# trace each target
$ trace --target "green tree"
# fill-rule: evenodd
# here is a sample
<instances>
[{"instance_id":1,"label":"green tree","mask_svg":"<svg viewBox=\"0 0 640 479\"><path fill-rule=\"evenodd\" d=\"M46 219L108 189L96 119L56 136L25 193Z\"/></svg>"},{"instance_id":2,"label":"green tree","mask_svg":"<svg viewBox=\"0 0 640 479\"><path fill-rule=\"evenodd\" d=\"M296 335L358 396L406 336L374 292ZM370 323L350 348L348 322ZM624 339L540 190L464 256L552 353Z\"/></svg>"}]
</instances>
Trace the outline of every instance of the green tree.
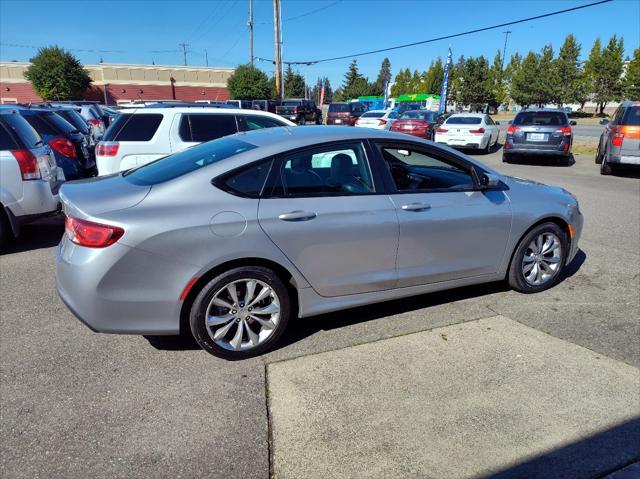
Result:
<instances>
[{"instance_id":1,"label":"green tree","mask_svg":"<svg viewBox=\"0 0 640 479\"><path fill-rule=\"evenodd\" d=\"M414 70L409 81L408 88L409 89L408 93L424 93L423 88L422 77L417 70Z\"/></svg>"},{"instance_id":2,"label":"green tree","mask_svg":"<svg viewBox=\"0 0 640 479\"><path fill-rule=\"evenodd\" d=\"M516 103L525 107L537 103L538 98L535 87L536 79L539 73L539 60L538 55L530 51L520 64L519 68L512 73L510 88L510 96Z\"/></svg>"},{"instance_id":3,"label":"green tree","mask_svg":"<svg viewBox=\"0 0 640 479\"><path fill-rule=\"evenodd\" d=\"M489 83L488 88L491 94L492 106L497 107L501 105L505 102L506 97L505 74L503 67L502 55L498 49L496 56L495 56L489 73Z\"/></svg>"},{"instance_id":4,"label":"green tree","mask_svg":"<svg viewBox=\"0 0 640 479\"><path fill-rule=\"evenodd\" d=\"M535 102L541 107L549 103L558 103L558 84L556 76L554 57L553 49L551 45L546 45L539 56L538 69L538 73L535 78L534 86L535 96Z\"/></svg>"},{"instance_id":5,"label":"green tree","mask_svg":"<svg viewBox=\"0 0 640 479\"><path fill-rule=\"evenodd\" d=\"M270 97L269 80L266 74L258 68L247 64L238 66L227 81L227 86L231 99L241 99L245 100L264 99Z\"/></svg>"},{"instance_id":6,"label":"green tree","mask_svg":"<svg viewBox=\"0 0 640 479\"><path fill-rule=\"evenodd\" d=\"M442 86L442 82L444 74L444 69L443 64L441 58L439 58L434 62L432 61L428 69L424 75L423 80L422 91L426 93L435 94L439 94Z\"/></svg>"},{"instance_id":7,"label":"green tree","mask_svg":"<svg viewBox=\"0 0 640 479\"><path fill-rule=\"evenodd\" d=\"M323 78L318 78L316 83L313 88L311 94L311 98L317 102L319 102L321 93L323 86L325 90L324 98L323 100L324 104L331 103L333 94L329 79L326 77L321 77Z\"/></svg>"},{"instance_id":8,"label":"green tree","mask_svg":"<svg viewBox=\"0 0 640 479\"><path fill-rule=\"evenodd\" d=\"M371 94L379 96L384 95L384 88L391 80L392 75L391 72L391 64L389 59L385 57L381 64L380 70L376 79L372 86L371 90L372 90Z\"/></svg>"},{"instance_id":9,"label":"green tree","mask_svg":"<svg viewBox=\"0 0 640 479\"><path fill-rule=\"evenodd\" d=\"M363 77L359 71L356 59L353 59L349 66L342 85L342 94L345 99L353 99L363 94L362 92L363 82Z\"/></svg>"},{"instance_id":10,"label":"green tree","mask_svg":"<svg viewBox=\"0 0 640 479\"><path fill-rule=\"evenodd\" d=\"M34 89L43 100L76 100L81 99L92 80L77 58L63 49L56 46L40 48L35 57L30 59L31 64L25 72L25 78L31 82Z\"/></svg>"},{"instance_id":11,"label":"green tree","mask_svg":"<svg viewBox=\"0 0 640 479\"><path fill-rule=\"evenodd\" d=\"M597 104L598 113L602 115L608 102L622 99L623 93L623 87L622 76L624 63L623 58L624 50L622 38L618 39L615 34L610 39L607 45L601 49L601 44L599 38L595 41L585 65L585 70L591 82L591 86L594 100Z\"/></svg>"},{"instance_id":12,"label":"green tree","mask_svg":"<svg viewBox=\"0 0 640 479\"><path fill-rule=\"evenodd\" d=\"M491 101L491 93L488 87L489 81L489 68L487 60L484 56L474 58L467 58L464 63L464 67L458 71L460 78L460 101L466 105L470 105L472 111L480 111L485 105Z\"/></svg>"},{"instance_id":13,"label":"green tree","mask_svg":"<svg viewBox=\"0 0 640 479\"><path fill-rule=\"evenodd\" d=\"M275 76L273 76L268 79L267 85L268 89L268 98L273 99L277 99L278 95L277 96L276 85L276 81Z\"/></svg>"},{"instance_id":14,"label":"green tree","mask_svg":"<svg viewBox=\"0 0 640 479\"><path fill-rule=\"evenodd\" d=\"M391 88L391 96L395 98L401 95L409 92L409 83L411 79L411 75L410 70L408 68L399 71L395 78L395 82Z\"/></svg>"},{"instance_id":15,"label":"green tree","mask_svg":"<svg viewBox=\"0 0 640 479\"><path fill-rule=\"evenodd\" d=\"M640 100L640 48L634 50L634 54L633 59L629 62L624 79L624 96L629 99L634 100Z\"/></svg>"},{"instance_id":16,"label":"green tree","mask_svg":"<svg viewBox=\"0 0 640 479\"><path fill-rule=\"evenodd\" d=\"M305 97L305 89L306 87L304 79L298 72L294 72L289 64L285 72L284 79L284 92L286 98L301 98Z\"/></svg>"},{"instance_id":17,"label":"green tree","mask_svg":"<svg viewBox=\"0 0 640 479\"><path fill-rule=\"evenodd\" d=\"M566 38L561 48L560 48L558 57L555 63L555 79L557 91L557 100L560 105L577 101L577 90L580 86L577 79L580 77L579 58L581 46L571 33Z\"/></svg>"}]
</instances>

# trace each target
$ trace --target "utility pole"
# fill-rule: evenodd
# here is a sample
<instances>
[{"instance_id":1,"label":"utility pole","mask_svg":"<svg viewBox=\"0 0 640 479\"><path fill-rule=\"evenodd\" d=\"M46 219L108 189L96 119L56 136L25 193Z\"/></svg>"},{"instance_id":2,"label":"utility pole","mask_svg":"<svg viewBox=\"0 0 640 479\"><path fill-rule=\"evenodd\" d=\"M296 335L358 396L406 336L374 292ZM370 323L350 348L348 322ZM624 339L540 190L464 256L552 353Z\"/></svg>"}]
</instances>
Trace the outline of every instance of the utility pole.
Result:
<instances>
[{"instance_id":1,"label":"utility pole","mask_svg":"<svg viewBox=\"0 0 640 479\"><path fill-rule=\"evenodd\" d=\"M207 67L209 66L208 61L208 52L205 48L205 62Z\"/></svg>"},{"instance_id":2,"label":"utility pole","mask_svg":"<svg viewBox=\"0 0 640 479\"><path fill-rule=\"evenodd\" d=\"M504 64L506 52L507 42L509 34L513 33L510 31L505 31L503 32L505 35L505 39L504 43L502 59L501 70L504 70Z\"/></svg>"},{"instance_id":3,"label":"utility pole","mask_svg":"<svg viewBox=\"0 0 640 479\"><path fill-rule=\"evenodd\" d=\"M279 13L280 9L280 0L274 0L274 36L275 58L275 63L276 95L280 101L282 95L281 83L281 79L280 46L280 17Z\"/></svg>"},{"instance_id":4,"label":"utility pole","mask_svg":"<svg viewBox=\"0 0 640 479\"><path fill-rule=\"evenodd\" d=\"M178 45L182 48L183 54L184 66L188 65L187 64L187 50L188 44L183 42Z\"/></svg>"},{"instance_id":5,"label":"utility pole","mask_svg":"<svg viewBox=\"0 0 640 479\"><path fill-rule=\"evenodd\" d=\"M249 18L248 25L250 33L250 65L252 66L254 65L253 42L253 7L252 9L253 4L253 0L249 0Z\"/></svg>"}]
</instances>

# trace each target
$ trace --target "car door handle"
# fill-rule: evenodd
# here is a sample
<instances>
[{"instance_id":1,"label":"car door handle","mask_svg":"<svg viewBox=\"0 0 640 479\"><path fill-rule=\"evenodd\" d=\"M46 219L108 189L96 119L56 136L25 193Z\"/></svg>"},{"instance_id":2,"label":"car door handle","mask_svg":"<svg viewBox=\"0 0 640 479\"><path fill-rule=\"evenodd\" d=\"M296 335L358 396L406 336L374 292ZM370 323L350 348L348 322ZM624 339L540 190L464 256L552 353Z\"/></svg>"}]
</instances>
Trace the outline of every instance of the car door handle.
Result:
<instances>
[{"instance_id":1,"label":"car door handle","mask_svg":"<svg viewBox=\"0 0 640 479\"><path fill-rule=\"evenodd\" d=\"M411 211L416 212L423 211L427 210L431 208L431 205L426 203L412 203L401 206L402 210L407 211Z\"/></svg>"},{"instance_id":2,"label":"car door handle","mask_svg":"<svg viewBox=\"0 0 640 479\"><path fill-rule=\"evenodd\" d=\"M279 219L285 221L306 221L314 219L317 215L313 212L301 211L293 211L288 213L284 213L278 216Z\"/></svg>"}]
</instances>

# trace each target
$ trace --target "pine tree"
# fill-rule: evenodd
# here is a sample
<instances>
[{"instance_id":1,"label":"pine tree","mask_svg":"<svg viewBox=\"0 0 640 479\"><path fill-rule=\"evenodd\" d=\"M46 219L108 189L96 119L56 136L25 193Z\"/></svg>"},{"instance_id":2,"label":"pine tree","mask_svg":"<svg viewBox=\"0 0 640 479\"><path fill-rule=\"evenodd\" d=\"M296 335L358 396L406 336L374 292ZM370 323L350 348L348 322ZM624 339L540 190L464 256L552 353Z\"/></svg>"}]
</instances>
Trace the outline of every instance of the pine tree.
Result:
<instances>
[{"instance_id":1,"label":"pine tree","mask_svg":"<svg viewBox=\"0 0 640 479\"><path fill-rule=\"evenodd\" d=\"M560 48L558 57L555 64L555 71L557 90L557 100L560 105L577 101L578 79L580 75L580 71L578 59L580 54L581 47L572 34L569 34L566 38L561 48Z\"/></svg>"},{"instance_id":2,"label":"pine tree","mask_svg":"<svg viewBox=\"0 0 640 479\"><path fill-rule=\"evenodd\" d=\"M444 67L441 58L439 58L434 62L432 61L428 70L424 75L422 83L422 91L432 94L439 94L442 86L442 82L444 74Z\"/></svg>"},{"instance_id":3,"label":"pine tree","mask_svg":"<svg viewBox=\"0 0 640 479\"><path fill-rule=\"evenodd\" d=\"M411 76L408 87L409 89L409 93L424 93L422 90L422 77L418 71L414 70L413 74Z\"/></svg>"},{"instance_id":4,"label":"pine tree","mask_svg":"<svg viewBox=\"0 0 640 479\"><path fill-rule=\"evenodd\" d=\"M634 50L634 56L628 65L624 80L624 96L629 99L634 100L640 100L640 48Z\"/></svg>"},{"instance_id":5,"label":"pine tree","mask_svg":"<svg viewBox=\"0 0 640 479\"><path fill-rule=\"evenodd\" d=\"M546 45L539 56L538 69L538 73L535 79L534 85L535 93L535 102L541 107L549 103L557 103L558 93L557 95L558 84L556 79L553 49L551 45Z\"/></svg>"},{"instance_id":6,"label":"pine tree","mask_svg":"<svg viewBox=\"0 0 640 479\"><path fill-rule=\"evenodd\" d=\"M494 58L493 63L490 69L489 83L488 87L491 93L491 106L498 107L506 100L505 75L502 67L503 65L502 56L499 50L498 50Z\"/></svg>"},{"instance_id":7,"label":"pine tree","mask_svg":"<svg viewBox=\"0 0 640 479\"><path fill-rule=\"evenodd\" d=\"M305 97L305 85L304 78L298 72L294 72L289 64L285 72L284 81L284 89L285 97L290 98L300 98Z\"/></svg>"},{"instance_id":8,"label":"pine tree","mask_svg":"<svg viewBox=\"0 0 640 479\"><path fill-rule=\"evenodd\" d=\"M466 59L462 71L457 71L460 75L460 99L463 104L470 105L472 111L480 111L491 99L491 93L488 88L489 70L488 63L484 55L476 58L470 58Z\"/></svg>"},{"instance_id":9,"label":"pine tree","mask_svg":"<svg viewBox=\"0 0 640 479\"><path fill-rule=\"evenodd\" d=\"M391 64L389 59L385 57L381 64L380 70L376 79L372 86L372 95L384 95L384 90L385 86L391 81Z\"/></svg>"},{"instance_id":10,"label":"pine tree","mask_svg":"<svg viewBox=\"0 0 640 479\"><path fill-rule=\"evenodd\" d=\"M623 93L623 85L621 77L623 72L623 54L624 50L622 38L618 40L615 34L610 39L606 47L601 49L601 43L599 39L595 41L585 66L585 70L591 83L591 88L593 93L593 97L598 106L598 113L602 115L608 102L622 99Z\"/></svg>"},{"instance_id":11,"label":"pine tree","mask_svg":"<svg viewBox=\"0 0 640 479\"><path fill-rule=\"evenodd\" d=\"M537 103L538 98L535 85L539 72L539 60L538 55L530 51L521 63L519 68L513 74L511 81L511 87L510 96L516 103L525 107Z\"/></svg>"},{"instance_id":12,"label":"pine tree","mask_svg":"<svg viewBox=\"0 0 640 479\"><path fill-rule=\"evenodd\" d=\"M411 78L411 74L408 68L399 71L395 78L395 82L391 89L391 96L396 98L401 95L409 92L409 83Z\"/></svg>"}]
</instances>

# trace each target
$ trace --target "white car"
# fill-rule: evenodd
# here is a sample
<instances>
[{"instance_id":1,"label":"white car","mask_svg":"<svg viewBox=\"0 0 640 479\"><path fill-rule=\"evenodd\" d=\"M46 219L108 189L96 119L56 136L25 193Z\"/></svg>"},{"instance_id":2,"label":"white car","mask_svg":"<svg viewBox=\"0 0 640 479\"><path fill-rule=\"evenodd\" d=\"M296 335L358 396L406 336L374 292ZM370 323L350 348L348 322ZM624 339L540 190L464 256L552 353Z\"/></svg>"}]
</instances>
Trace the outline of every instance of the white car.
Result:
<instances>
[{"instance_id":1,"label":"white car","mask_svg":"<svg viewBox=\"0 0 640 479\"><path fill-rule=\"evenodd\" d=\"M40 217L55 213L59 208L59 199L58 192L61 182L58 178L58 168L49 147L25 119L16 110L0 109L0 248L8 240L19 235L21 226Z\"/></svg>"},{"instance_id":2,"label":"white car","mask_svg":"<svg viewBox=\"0 0 640 479\"><path fill-rule=\"evenodd\" d=\"M286 126L295 126L295 124L275 114L254 110L225 109L209 107L148 107L138 109L122 110L96 147L96 162L99 176L108 175L133 168L201 143L239 132L263 128Z\"/></svg>"},{"instance_id":3,"label":"white car","mask_svg":"<svg viewBox=\"0 0 640 479\"><path fill-rule=\"evenodd\" d=\"M355 124L356 127L363 127L384 130L389 130L394 121L399 117L398 112L391 110L372 110L366 112L359 117Z\"/></svg>"},{"instance_id":4,"label":"white car","mask_svg":"<svg viewBox=\"0 0 640 479\"><path fill-rule=\"evenodd\" d=\"M499 136L499 122L494 122L489 115L480 113L463 113L450 115L447 119L441 126L436 129L435 136L435 142L442 143L454 148L473 149L477 149L488 153L493 146L497 144Z\"/></svg>"}]
</instances>

